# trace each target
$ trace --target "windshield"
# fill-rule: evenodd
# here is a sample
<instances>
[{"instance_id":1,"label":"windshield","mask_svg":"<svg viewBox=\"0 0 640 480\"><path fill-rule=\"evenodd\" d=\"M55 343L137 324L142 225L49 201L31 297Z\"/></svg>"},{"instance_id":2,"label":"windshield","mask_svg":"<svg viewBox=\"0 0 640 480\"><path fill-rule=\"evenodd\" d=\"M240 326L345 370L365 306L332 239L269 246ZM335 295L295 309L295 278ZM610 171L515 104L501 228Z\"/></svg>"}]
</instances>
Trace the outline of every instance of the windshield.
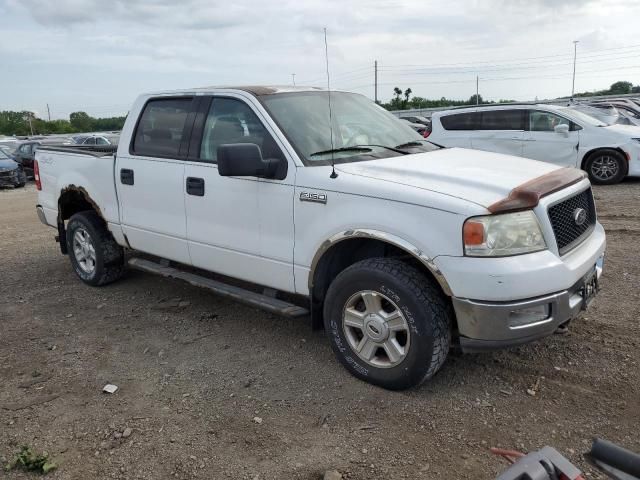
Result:
<instances>
[{"instance_id":1,"label":"windshield","mask_svg":"<svg viewBox=\"0 0 640 480\"><path fill-rule=\"evenodd\" d=\"M572 108L567 108L574 120L576 120L579 122L585 123L592 126L603 127L607 126L607 124L596 118L585 113L579 111Z\"/></svg>"},{"instance_id":2,"label":"windshield","mask_svg":"<svg viewBox=\"0 0 640 480\"><path fill-rule=\"evenodd\" d=\"M616 123L618 119L619 113L614 109L600 109L589 107L570 107L573 112L579 114L584 114L597 120L601 123L603 123L608 126Z\"/></svg>"},{"instance_id":3,"label":"windshield","mask_svg":"<svg viewBox=\"0 0 640 480\"><path fill-rule=\"evenodd\" d=\"M306 165L329 164L332 157L338 163L376 159L434 150L439 148L428 142L408 125L362 95L342 92L331 92L331 108L332 128L329 127L329 112L327 91L321 92L297 92L269 95L261 97L261 101L283 131ZM333 130L333 146L330 138Z\"/></svg>"},{"instance_id":4,"label":"windshield","mask_svg":"<svg viewBox=\"0 0 640 480\"><path fill-rule=\"evenodd\" d=\"M5 153L4 149L0 149L0 160L4 160L9 159L11 158Z\"/></svg>"}]
</instances>

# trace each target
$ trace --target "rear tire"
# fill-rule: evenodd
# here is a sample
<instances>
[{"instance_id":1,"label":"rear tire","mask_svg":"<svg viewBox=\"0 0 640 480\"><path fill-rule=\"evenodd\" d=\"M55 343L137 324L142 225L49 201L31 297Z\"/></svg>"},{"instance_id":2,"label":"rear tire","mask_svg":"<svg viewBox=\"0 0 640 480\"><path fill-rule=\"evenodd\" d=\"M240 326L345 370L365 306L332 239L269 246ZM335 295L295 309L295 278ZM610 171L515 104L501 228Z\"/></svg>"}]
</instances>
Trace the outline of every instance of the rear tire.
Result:
<instances>
[{"instance_id":1,"label":"rear tire","mask_svg":"<svg viewBox=\"0 0 640 480\"><path fill-rule=\"evenodd\" d=\"M451 341L452 310L444 295L434 281L415 268L399 260L391 258L376 258L360 261L341 272L331 284L327 292L324 307L325 328L335 354L341 363L356 377L387 389L399 390L417 386L434 375L442 366L447 356Z\"/></svg>"},{"instance_id":2,"label":"rear tire","mask_svg":"<svg viewBox=\"0 0 640 480\"><path fill-rule=\"evenodd\" d=\"M94 286L105 285L119 279L124 274L124 252L121 246L117 244L101 218L93 211L84 211L71 216L66 229L66 237L68 252L74 270L78 276L84 283Z\"/></svg>"},{"instance_id":3,"label":"rear tire","mask_svg":"<svg viewBox=\"0 0 640 480\"><path fill-rule=\"evenodd\" d=\"M588 174L591 182L595 184L606 185L610 185L618 183L625 178L627 171L627 165L626 160L622 154L616 150L610 149L604 149L597 151L590 155L585 164L585 170Z\"/></svg>"}]
</instances>

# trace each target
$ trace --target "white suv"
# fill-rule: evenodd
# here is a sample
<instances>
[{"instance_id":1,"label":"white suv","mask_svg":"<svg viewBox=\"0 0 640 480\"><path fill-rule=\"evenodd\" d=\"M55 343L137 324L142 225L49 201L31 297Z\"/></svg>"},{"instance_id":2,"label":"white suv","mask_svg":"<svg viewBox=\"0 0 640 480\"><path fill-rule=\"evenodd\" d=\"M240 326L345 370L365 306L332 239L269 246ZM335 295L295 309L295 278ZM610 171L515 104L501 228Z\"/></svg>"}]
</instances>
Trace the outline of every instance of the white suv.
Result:
<instances>
[{"instance_id":1,"label":"white suv","mask_svg":"<svg viewBox=\"0 0 640 480\"><path fill-rule=\"evenodd\" d=\"M607 125L592 117L570 108L550 105L532 105L514 104L460 109L437 112L432 115L432 131L428 140L446 147L462 147L520 156L564 166L578 167L588 172L592 183L611 184L619 182L628 175L640 176L640 128L626 125Z\"/></svg>"}]
</instances>

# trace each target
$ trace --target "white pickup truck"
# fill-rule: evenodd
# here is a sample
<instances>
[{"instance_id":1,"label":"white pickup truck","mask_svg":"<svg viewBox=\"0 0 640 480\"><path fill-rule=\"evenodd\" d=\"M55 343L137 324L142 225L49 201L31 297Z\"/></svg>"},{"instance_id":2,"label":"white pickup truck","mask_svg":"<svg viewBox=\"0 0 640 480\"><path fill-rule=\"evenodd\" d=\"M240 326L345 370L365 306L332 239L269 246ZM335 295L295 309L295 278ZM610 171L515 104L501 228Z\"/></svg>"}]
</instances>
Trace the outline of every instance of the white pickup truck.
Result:
<instances>
[{"instance_id":1,"label":"white pickup truck","mask_svg":"<svg viewBox=\"0 0 640 480\"><path fill-rule=\"evenodd\" d=\"M60 245L81 280L96 287L118 279L125 269L125 250L129 266L179 279L290 317L310 314L313 328L324 327L336 356L354 376L389 389L409 388L433 376L442 365L452 344L470 352L517 345L547 336L579 314L596 294L604 260L605 232L597 220L590 184L582 171L504 155L456 148L445 150L427 141L399 120L361 95L308 88L243 87L198 89L141 95L130 110L117 150L43 147L36 153L37 211L42 222L57 229Z\"/></svg>"}]
</instances>

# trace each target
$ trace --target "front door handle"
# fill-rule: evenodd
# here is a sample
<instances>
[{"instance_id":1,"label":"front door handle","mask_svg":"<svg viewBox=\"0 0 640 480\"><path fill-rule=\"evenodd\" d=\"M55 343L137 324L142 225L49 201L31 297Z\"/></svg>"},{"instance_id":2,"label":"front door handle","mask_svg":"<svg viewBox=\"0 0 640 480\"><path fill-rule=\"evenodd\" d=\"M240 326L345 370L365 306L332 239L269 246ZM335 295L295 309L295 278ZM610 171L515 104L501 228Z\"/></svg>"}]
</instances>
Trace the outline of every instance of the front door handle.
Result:
<instances>
[{"instance_id":1,"label":"front door handle","mask_svg":"<svg viewBox=\"0 0 640 480\"><path fill-rule=\"evenodd\" d=\"M134 171L130 169L121 169L120 171L120 175L121 183L127 185L134 185Z\"/></svg>"},{"instance_id":2,"label":"front door handle","mask_svg":"<svg viewBox=\"0 0 640 480\"><path fill-rule=\"evenodd\" d=\"M187 194L197 196L204 196L205 192L205 182L203 178L191 177L187 177L186 182L186 188Z\"/></svg>"}]
</instances>

